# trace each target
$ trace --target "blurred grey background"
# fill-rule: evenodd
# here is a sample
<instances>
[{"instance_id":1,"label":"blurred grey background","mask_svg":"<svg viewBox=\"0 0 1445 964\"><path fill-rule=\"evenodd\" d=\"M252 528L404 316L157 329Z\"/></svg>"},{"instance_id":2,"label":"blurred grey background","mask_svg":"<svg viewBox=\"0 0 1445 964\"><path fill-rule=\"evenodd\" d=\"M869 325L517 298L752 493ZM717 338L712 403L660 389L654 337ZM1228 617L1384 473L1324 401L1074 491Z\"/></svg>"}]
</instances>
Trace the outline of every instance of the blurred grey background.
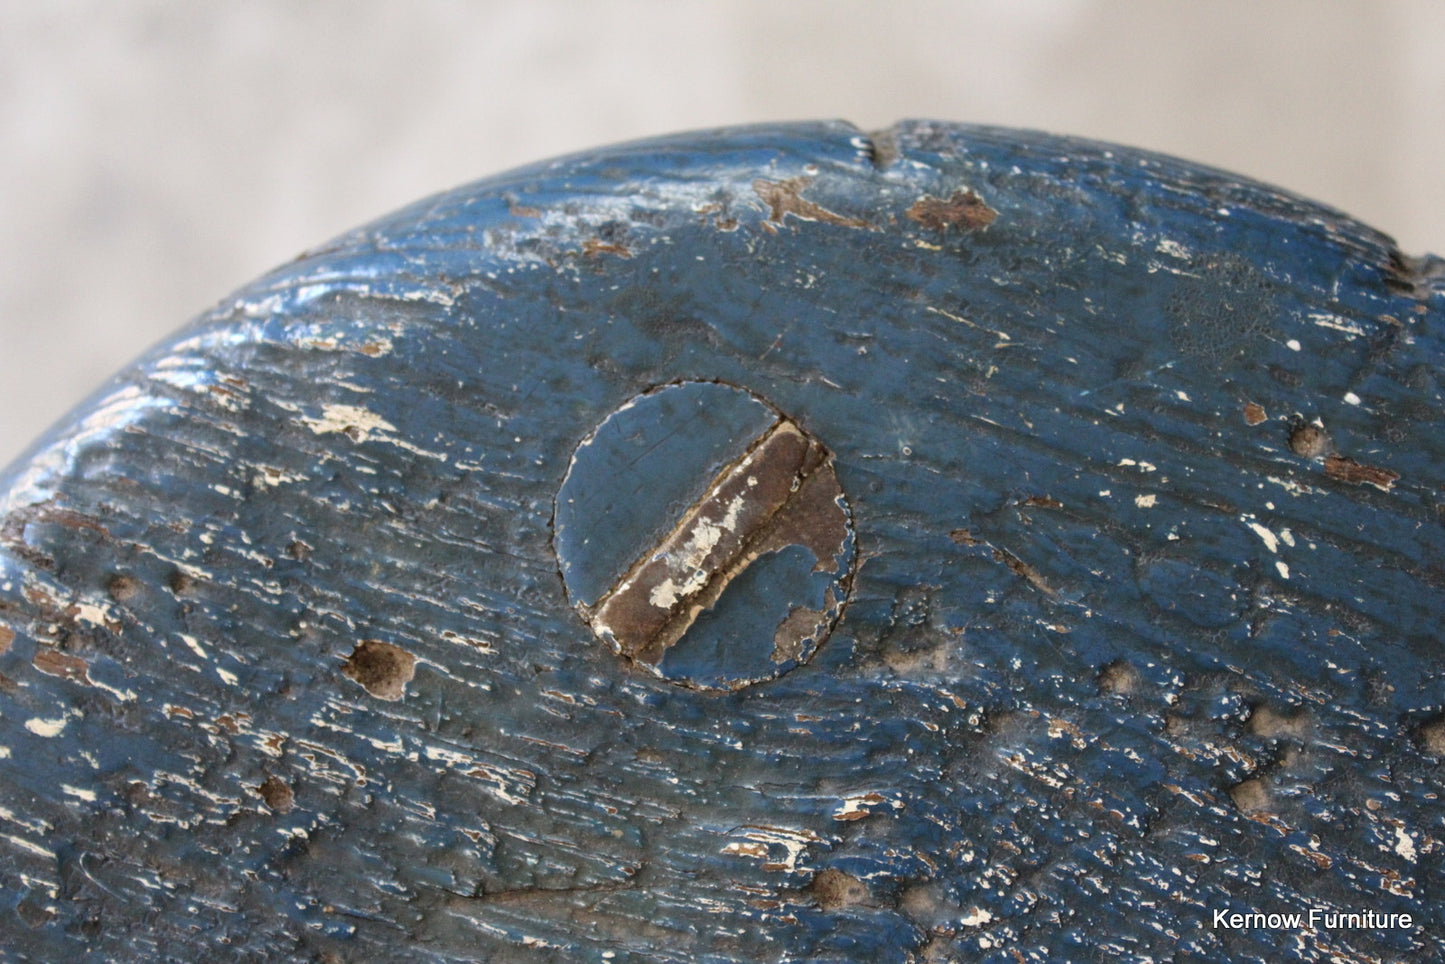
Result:
<instances>
[{"instance_id":1,"label":"blurred grey background","mask_svg":"<svg viewBox=\"0 0 1445 964\"><path fill-rule=\"evenodd\" d=\"M308 247L426 194L546 156L647 135L753 121L841 117L873 130L904 116L1005 124L1128 143L1235 170L1332 204L1395 236L1410 254L1445 248L1445 3L1428 0L1167 3L1108 0L961 2L825 0L549 0L188 3L0 1L0 465L132 356L252 277Z\"/></svg>"}]
</instances>

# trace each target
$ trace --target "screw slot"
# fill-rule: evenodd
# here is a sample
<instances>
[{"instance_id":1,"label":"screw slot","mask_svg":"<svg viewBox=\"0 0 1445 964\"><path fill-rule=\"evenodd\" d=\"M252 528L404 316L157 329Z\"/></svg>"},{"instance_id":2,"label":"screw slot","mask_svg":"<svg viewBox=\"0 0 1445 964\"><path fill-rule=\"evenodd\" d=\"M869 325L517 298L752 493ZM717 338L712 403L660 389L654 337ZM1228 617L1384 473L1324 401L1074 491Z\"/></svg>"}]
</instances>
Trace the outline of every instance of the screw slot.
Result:
<instances>
[{"instance_id":1,"label":"screw slot","mask_svg":"<svg viewBox=\"0 0 1445 964\"><path fill-rule=\"evenodd\" d=\"M710 382L686 382L662 387L632 399L607 418L578 448L556 500L554 546L571 601L599 638L636 665L680 685L707 690L733 690L777 676L808 661L833 628L851 585L855 543L847 505L826 446L769 403L739 388Z\"/></svg>"}]
</instances>

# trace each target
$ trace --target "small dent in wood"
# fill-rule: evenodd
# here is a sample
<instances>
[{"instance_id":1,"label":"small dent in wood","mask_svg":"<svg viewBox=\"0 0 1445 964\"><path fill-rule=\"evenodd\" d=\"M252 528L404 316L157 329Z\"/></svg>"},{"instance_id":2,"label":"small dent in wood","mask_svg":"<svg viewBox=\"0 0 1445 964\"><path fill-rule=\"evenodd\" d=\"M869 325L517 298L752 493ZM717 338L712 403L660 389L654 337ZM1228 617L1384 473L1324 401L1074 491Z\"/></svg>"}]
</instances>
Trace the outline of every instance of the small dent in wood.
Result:
<instances>
[{"instance_id":1,"label":"small dent in wood","mask_svg":"<svg viewBox=\"0 0 1445 964\"><path fill-rule=\"evenodd\" d=\"M1290 739L1303 742L1309 735L1311 723L1308 713L1303 710L1287 715L1265 705L1253 708L1246 723L1246 728L1250 733L1268 740L1276 740Z\"/></svg>"},{"instance_id":2,"label":"small dent in wood","mask_svg":"<svg viewBox=\"0 0 1445 964\"><path fill-rule=\"evenodd\" d=\"M131 601L139 594L141 586L138 580L127 574L115 574L109 580L106 587L108 595L117 602L124 603Z\"/></svg>"},{"instance_id":3,"label":"small dent in wood","mask_svg":"<svg viewBox=\"0 0 1445 964\"><path fill-rule=\"evenodd\" d=\"M1228 792L1231 799L1241 813L1252 814L1267 810L1272 806L1272 796L1268 786L1262 778L1250 778L1231 787Z\"/></svg>"},{"instance_id":4,"label":"small dent in wood","mask_svg":"<svg viewBox=\"0 0 1445 964\"><path fill-rule=\"evenodd\" d=\"M1440 716L1423 723L1417 732L1417 737L1420 747L1428 754L1438 759L1445 758L1445 716Z\"/></svg>"},{"instance_id":5,"label":"small dent in wood","mask_svg":"<svg viewBox=\"0 0 1445 964\"><path fill-rule=\"evenodd\" d=\"M275 775L271 775L255 790L263 799L267 807L278 814L285 814L294 808L294 792L288 784Z\"/></svg>"},{"instance_id":6,"label":"small dent in wood","mask_svg":"<svg viewBox=\"0 0 1445 964\"><path fill-rule=\"evenodd\" d=\"M1315 459L1323 457L1331 447L1330 435L1321 427L1311 423L1304 422L1296 425L1291 431L1288 440L1291 451L1302 458Z\"/></svg>"},{"instance_id":7,"label":"small dent in wood","mask_svg":"<svg viewBox=\"0 0 1445 964\"><path fill-rule=\"evenodd\" d=\"M1135 693L1139 688L1141 681L1140 675L1133 665L1126 660L1118 660L1105 665L1099 673L1098 684L1100 692L1109 695L1127 696Z\"/></svg>"},{"instance_id":8,"label":"small dent in wood","mask_svg":"<svg viewBox=\"0 0 1445 964\"><path fill-rule=\"evenodd\" d=\"M358 644L347 659L342 671L344 675L360 684L372 695L380 699L391 701L399 700L404 696L406 684L414 678L416 657L400 647L375 640L364 640Z\"/></svg>"},{"instance_id":9,"label":"small dent in wood","mask_svg":"<svg viewBox=\"0 0 1445 964\"><path fill-rule=\"evenodd\" d=\"M818 873L808 888L823 911L834 911L864 904L869 898L869 892L865 884L859 878L835 868L827 868Z\"/></svg>"}]
</instances>

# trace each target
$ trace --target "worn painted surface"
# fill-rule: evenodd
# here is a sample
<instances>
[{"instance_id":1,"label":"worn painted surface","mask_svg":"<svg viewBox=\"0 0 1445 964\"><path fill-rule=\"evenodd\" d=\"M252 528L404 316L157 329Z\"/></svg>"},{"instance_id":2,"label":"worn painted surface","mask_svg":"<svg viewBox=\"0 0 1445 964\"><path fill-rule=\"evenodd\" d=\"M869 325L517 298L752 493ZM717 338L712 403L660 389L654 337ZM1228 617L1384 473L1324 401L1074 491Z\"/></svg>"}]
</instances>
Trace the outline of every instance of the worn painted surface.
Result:
<instances>
[{"instance_id":1,"label":"worn painted surface","mask_svg":"<svg viewBox=\"0 0 1445 964\"><path fill-rule=\"evenodd\" d=\"M1403 259L1386 238L1331 211L1259 185L1155 155L1016 132L912 122L871 138L843 124L753 128L629 145L538 166L432 198L324 246L251 285L135 364L10 469L0 499L0 923L6 955L18 958L655 961L1435 960L1445 953L1441 924L1445 446L1441 389L1445 293L1438 262ZM719 696L678 687L638 670L599 642L568 601L552 546L553 499L581 440L629 397L674 380L720 380L766 397L832 450L861 557L847 611L811 662L776 680ZM1213 913L1310 910L1416 914L1412 929L1239 929L1212 927Z\"/></svg>"}]
</instances>

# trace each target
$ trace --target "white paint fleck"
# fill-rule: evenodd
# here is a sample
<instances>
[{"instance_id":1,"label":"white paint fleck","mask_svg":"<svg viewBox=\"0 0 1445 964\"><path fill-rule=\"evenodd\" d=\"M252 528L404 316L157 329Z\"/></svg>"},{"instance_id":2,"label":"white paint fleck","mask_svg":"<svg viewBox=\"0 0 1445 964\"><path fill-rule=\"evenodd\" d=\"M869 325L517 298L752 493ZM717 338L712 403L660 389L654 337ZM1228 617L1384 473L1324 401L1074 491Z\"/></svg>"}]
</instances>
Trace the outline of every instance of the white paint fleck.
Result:
<instances>
[{"instance_id":1,"label":"white paint fleck","mask_svg":"<svg viewBox=\"0 0 1445 964\"><path fill-rule=\"evenodd\" d=\"M108 618L107 609L103 606L82 602L78 602L71 606L69 611L78 621L102 628L106 626Z\"/></svg>"},{"instance_id":2,"label":"white paint fleck","mask_svg":"<svg viewBox=\"0 0 1445 964\"><path fill-rule=\"evenodd\" d=\"M1296 339L1291 339L1286 342L1287 347L1293 351L1298 352L1302 350L1301 343Z\"/></svg>"},{"instance_id":3,"label":"white paint fleck","mask_svg":"<svg viewBox=\"0 0 1445 964\"><path fill-rule=\"evenodd\" d=\"M1318 312L1309 314L1310 320L1314 322L1317 326L1339 331L1352 336L1361 337L1366 334L1365 330L1357 324L1345 318L1326 312Z\"/></svg>"},{"instance_id":4,"label":"white paint fleck","mask_svg":"<svg viewBox=\"0 0 1445 964\"><path fill-rule=\"evenodd\" d=\"M61 787L63 793L69 795L74 796L86 802L95 802L97 798L93 791L68 785L62 784Z\"/></svg>"},{"instance_id":5,"label":"white paint fleck","mask_svg":"<svg viewBox=\"0 0 1445 964\"><path fill-rule=\"evenodd\" d=\"M233 673L218 667L216 671L219 678L228 685L232 686L236 686L239 681L238 677Z\"/></svg>"},{"instance_id":6,"label":"white paint fleck","mask_svg":"<svg viewBox=\"0 0 1445 964\"><path fill-rule=\"evenodd\" d=\"M11 755L11 749L7 746L0 746L0 760L9 759Z\"/></svg>"},{"instance_id":7,"label":"white paint fleck","mask_svg":"<svg viewBox=\"0 0 1445 964\"><path fill-rule=\"evenodd\" d=\"M1395 830L1396 838L1395 852L1399 855L1412 862L1416 861L1417 855L1413 840L1403 827L1396 826Z\"/></svg>"},{"instance_id":8,"label":"white paint fleck","mask_svg":"<svg viewBox=\"0 0 1445 964\"><path fill-rule=\"evenodd\" d=\"M1188 402L1192 401L1189 395L1184 390L1176 390L1175 393L1177 399L1181 401Z\"/></svg>"},{"instance_id":9,"label":"white paint fleck","mask_svg":"<svg viewBox=\"0 0 1445 964\"><path fill-rule=\"evenodd\" d=\"M137 699L137 693L132 690L116 687L94 678L87 672L85 679L88 684L108 693L120 702L129 702Z\"/></svg>"},{"instance_id":10,"label":"white paint fleck","mask_svg":"<svg viewBox=\"0 0 1445 964\"><path fill-rule=\"evenodd\" d=\"M25 728L36 735L46 738L52 738L58 736L66 727L68 721L64 716L53 720L38 718L32 718L26 721Z\"/></svg>"},{"instance_id":11,"label":"white paint fleck","mask_svg":"<svg viewBox=\"0 0 1445 964\"><path fill-rule=\"evenodd\" d=\"M1290 579L1290 572L1286 563L1279 559L1275 564L1277 570L1282 578L1286 580Z\"/></svg>"},{"instance_id":12,"label":"white paint fleck","mask_svg":"<svg viewBox=\"0 0 1445 964\"><path fill-rule=\"evenodd\" d=\"M1288 528L1280 530L1279 535L1280 540L1290 547L1294 547L1296 543L1292 533Z\"/></svg>"},{"instance_id":13,"label":"white paint fleck","mask_svg":"<svg viewBox=\"0 0 1445 964\"><path fill-rule=\"evenodd\" d=\"M50 834L54 829L53 824L40 818L29 816L21 816L6 808L0 806L0 819L18 826L32 833L43 836Z\"/></svg>"},{"instance_id":14,"label":"white paint fleck","mask_svg":"<svg viewBox=\"0 0 1445 964\"><path fill-rule=\"evenodd\" d=\"M375 357L383 356L391 353L395 347L391 338L368 332L364 341L358 341L357 336L350 333L344 334L337 333L321 334L314 325L312 332L298 337L295 343L300 347L313 350L328 351L349 350Z\"/></svg>"},{"instance_id":15,"label":"white paint fleck","mask_svg":"<svg viewBox=\"0 0 1445 964\"><path fill-rule=\"evenodd\" d=\"M185 634L176 634L198 657L206 660L210 659L208 652L206 651L195 637Z\"/></svg>"},{"instance_id":16,"label":"white paint fleck","mask_svg":"<svg viewBox=\"0 0 1445 964\"><path fill-rule=\"evenodd\" d=\"M1319 491L1310 486L1303 484L1291 479L1282 479L1278 477L1268 476L1268 481L1277 485L1284 489L1294 497L1298 497L1302 495L1311 494Z\"/></svg>"},{"instance_id":17,"label":"white paint fleck","mask_svg":"<svg viewBox=\"0 0 1445 964\"><path fill-rule=\"evenodd\" d=\"M874 808L886 805L894 810L902 809L903 805L902 801L885 797L875 791L869 791L863 793L850 795L843 799L840 807L835 810L832 817L836 820L845 820L856 819L855 815L871 815Z\"/></svg>"},{"instance_id":18,"label":"white paint fleck","mask_svg":"<svg viewBox=\"0 0 1445 964\"><path fill-rule=\"evenodd\" d=\"M972 907L966 915L960 919L960 923L964 926L969 927L976 927L988 923L993 920L993 915L988 910L976 907Z\"/></svg>"},{"instance_id":19,"label":"white paint fleck","mask_svg":"<svg viewBox=\"0 0 1445 964\"><path fill-rule=\"evenodd\" d=\"M1355 393L1351 391L1343 395L1343 399L1348 405L1357 406L1361 404L1361 398Z\"/></svg>"},{"instance_id":20,"label":"white paint fleck","mask_svg":"<svg viewBox=\"0 0 1445 964\"><path fill-rule=\"evenodd\" d=\"M695 577L680 587L670 578L655 586L649 594L649 601L654 607L665 610L670 610L679 598L685 595L685 590L697 581Z\"/></svg>"},{"instance_id":21,"label":"white paint fleck","mask_svg":"<svg viewBox=\"0 0 1445 964\"><path fill-rule=\"evenodd\" d=\"M761 858L770 869L796 872L799 858L804 854L809 844L823 839L811 830L757 826L746 826L739 829L746 842L735 841L723 846L721 853L734 854ZM775 845L782 847L787 855L781 860L771 860L771 847Z\"/></svg>"},{"instance_id":22,"label":"white paint fleck","mask_svg":"<svg viewBox=\"0 0 1445 964\"><path fill-rule=\"evenodd\" d=\"M51 860L56 859L56 854L46 848L24 838L12 835L4 835L2 839L21 849L46 859Z\"/></svg>"},{"instance_id":23,"label":"white paint fleck","mask_svg":"<svg viewBox=\"0 0 1445 964\"><path fill-rule=\"evenodd\" d=\"M305 481L307 477L302 474L290 473L278 468L270 466L257 466L260 470L251 476L251 485L259 492L283 484Z\"/></svg>"},{"instance_id":24,"label":"white paint fleck","mask_svg":"<svg viewBox=\"0 0 1445 964\"><path fill-rule=\"evenodd\" d=\"M1157 501L1157 496L1151 493L1149 494L1143 494L1136 496L1134 502L1137 508L1151 508L1155 506Z\"/></svg>"},{"instance_id":25,"label":"white paint fleck","mask_svg":"<svg viewBox=\"0 0 1445 964\"><path fill-rule=\"evenodd\" d=\"M368 440L376 432L394 432L396 427L375 413L361 407L336 404L325 404L320 418L301 417L301 421L315 434L336 433L354 433L353 437L359 442Z\"/></svg>"},{"instance_id":26,"label":"white paint fleck","mask_svg":"<svg viewBox=\"0 0 1445 964\"><path fill-rule=\"evenodd\" d=\"M678 600L692 595L705 586L708 580L708 573L702 566L725 533L735 533L739 516L745 505L745 498L739 494L730 502L724 518L717 523L704 519L699 519L688 540L672 563L677 567L690 573L680 586L669 577L649 592L649 602L656 608L671 610Z\"/></svg>"},{"instance_id":27,"label":"white paint fleck","mask_svg":"<svg viewBox=\"0 0 1445 964\"><path fill-rule=\"evenodd\" d=\"M1186 260L1190 257L1190 253L1187 247L1176 241L1169 239L1160 239L1156 246L1156 251L1179 259Z\"/></svg>"},{"instance_id":28,"label":"white paint fleck","mask_svg":"<svg viewBox=\"0 0 1445 964\"><path fill-rule=\"evenodd\" d=\"M1099 491L1099 496L1105 498L1110 497L1112 491L1108 489L1104 489Z\"/></svg>"},{"instance_id":29,"label":"white paint fleck","mask_svg":"<svg viewBox=\"0 0 1445 964\"><path fill-rule=\"evenodd\" d=\"M1271 530L1247 516L1242 516L1241 520L1263 541L1271 553L1278 553L1278 538Z\"/></svg>"}]
</instances>

